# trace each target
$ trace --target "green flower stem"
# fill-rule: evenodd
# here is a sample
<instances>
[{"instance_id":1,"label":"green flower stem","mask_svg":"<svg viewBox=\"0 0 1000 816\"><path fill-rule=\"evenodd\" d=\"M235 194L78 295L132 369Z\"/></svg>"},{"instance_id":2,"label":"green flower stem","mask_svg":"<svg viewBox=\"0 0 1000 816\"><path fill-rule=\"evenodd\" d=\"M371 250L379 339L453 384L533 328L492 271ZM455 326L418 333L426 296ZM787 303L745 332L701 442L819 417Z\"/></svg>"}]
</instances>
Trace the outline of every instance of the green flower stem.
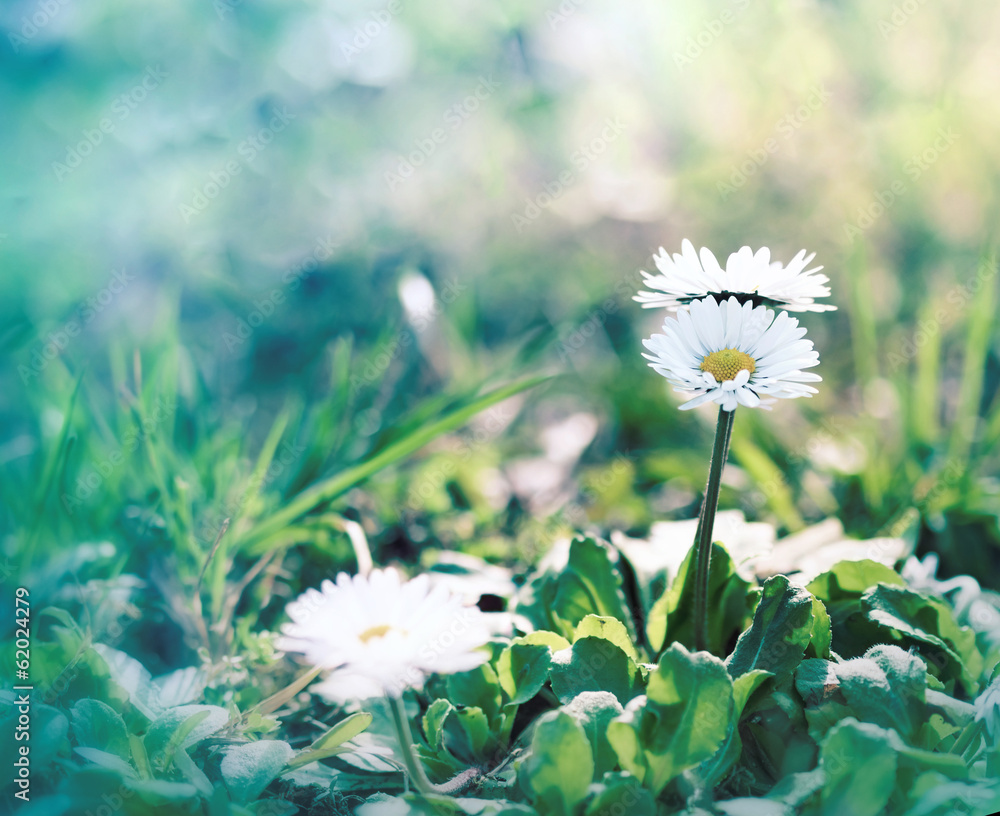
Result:
<instances>
[{"instance_id":1,"label":"green flower stem","mask_svg":"<svg viewBox=\"0 0 1000 816\"><path fill-rule=\"evenodd\" d=\"M697 650L708 650L708 601L712 536L718 502L722 471L727 459L735 411L726 411L720 408L717 422L716 435L705 495L700 514L695 540L694 628L695 646Z\"/></svg>"},{"instance_id":2,"label":"green flower stem","mask_svg":"<svg viewBox=\"0 0 1000 816\"><path fill-rule=\"evenodd\" d=\"M389 694L388 698L396 732L407 775L418 792L425 797L437 795L454 795L463 791L476 779L481 776L481 771L477 768L468 769L447 782L442 784L431 783L414 751L412 736L402 697Z\"/></svg>"}]
</instances>

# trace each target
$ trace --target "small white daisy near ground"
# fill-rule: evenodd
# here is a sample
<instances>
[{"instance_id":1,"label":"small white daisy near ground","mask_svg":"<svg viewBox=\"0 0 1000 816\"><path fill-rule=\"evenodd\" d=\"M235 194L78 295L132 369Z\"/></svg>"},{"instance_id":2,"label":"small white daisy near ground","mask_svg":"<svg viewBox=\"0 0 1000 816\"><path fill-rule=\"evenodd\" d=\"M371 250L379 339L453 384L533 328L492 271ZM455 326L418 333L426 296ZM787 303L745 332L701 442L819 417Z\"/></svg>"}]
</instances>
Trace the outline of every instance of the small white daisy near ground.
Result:
<instances>
[{"instance_id":1,"label":"small white daisy near ground","mask_svg":"<svg viewBox=\"0 0 1000 816\"><path fill-rule=\"evenodd\" d=\"M478 607L468 606L442 586L432 586L426 574L404 582L395 569L373 570L368 576L339 574L335 582L324 580L320 590L309 589L286 608L292 622L284 625L277 646L284 651L301 653L315 666L332 671L313 691L339 703L384 695L399 696L405 688L420 688L427 676L434 673L447 674L470 670L487 660L488 654L480 649L492 636Z\"/></svg>"},{"instance_id":2,"label":"small white daisy near ground","mask_svg":"<svg viewBox=\"0 0 1000 816\"><path fill-rule=\"evenodd\" d=\"M764 407L775 398L809 397L817 391L804 383L822 381L818 375L802 370L819 364L819 359L811 341L803 339L806 331L784 311L777 315L765 306L754 307L749 302L741 304L734 296L720 303L711 297L693 302L664 321L663 332L643 341L650 354L644 354L652 368L669 380L677 391L689 393L692 399L678 407L683 411L714 400L726 411L733 411L739 403L749 407Z\"/></svg>"},{"instance_id":3,"label":"small white daisy near ground","mask_svg":"<svg viewBox=\"0 0 1000 816\"><path fill-rule=\"evenodd\" d=\"M806 269L816 255L802 250L786 265L770 261L770 250L764 246L755 253L747 245L730 255L724 270L710 249L702 248L699 255L690 240L682 241L682 253L670 255L661 247L654 261L661 274L655 275L642 271L646 284L651 291L640 291L634 299L645 308L663 307L672 311L704 297L714 296L721 301L733 295L741 302L751 302L753 306L767 305L792 311L833 311L835 306L815 303L815 299L829 296L828 277L819 273L821 266Z\"/></svg>"}]
</instances>

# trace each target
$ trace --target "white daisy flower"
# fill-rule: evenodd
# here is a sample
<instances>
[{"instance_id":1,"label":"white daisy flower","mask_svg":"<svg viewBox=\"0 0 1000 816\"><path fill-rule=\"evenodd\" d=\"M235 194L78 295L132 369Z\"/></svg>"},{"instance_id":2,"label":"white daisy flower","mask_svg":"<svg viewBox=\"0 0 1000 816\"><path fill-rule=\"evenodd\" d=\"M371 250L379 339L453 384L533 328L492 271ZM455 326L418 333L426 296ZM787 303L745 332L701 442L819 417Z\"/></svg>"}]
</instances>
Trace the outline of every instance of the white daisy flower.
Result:
<instances>
[{"instance_id":1,"label":"white daisy flower","mask_svg":"<svg viewBox=\"0 0 1000 816\"><path fill-rule=\"evenodd\" d=\"M483 663L489 655L480 649L492 636L478 607L468 606L442 586L432 586L426 574L404 582L394 569L375 570L367 576L339 573L335 582L323 581L321 590L309 589L286 609L293 622L284 625L277 645L281 650L302 653L311 664L333 671L326 680L315 687L316 692L335 701L343 702L388 694L398 696L406 687L420 688L431 673L446 674L470 670Z\"/></svg>"},{"instance_id":2,"label":"white daisy flower","mask_svg":"<svg viewBox=\"0 0 1000 816\"><path fill-rule=\"evenodd\" d=\"M777 315L765 306L754 307L750 302L741 304L734 296L719 304L712 296L695 302L664 321L663 332L643 341L650 354L644 354L651 367L675 385L675 391L690 393L693 397L679 408L686 410L710 401L718 402L725 411L733 411L739 403L749 407L764 407L775 398L807 397L817 391L804 383L822 381L820 376L801 370L817 365L820 361L811 341L803 339L806 331L784 311Z\"/></svg>"},{"instance_id":3,"label":"white daisy flower","mask_svg":"<svg viewBox=\"0 0 1000 816\"><path fill-rule=\"evenodd\" d=\"M655 275L642 271L647 286L654 291L641 291L633 298L645 308L664 307L673 311L693 301L711 295L722 301L732 296L741 302L750 302L753 306L766 305L793 311L834 311L835 306L815 303L815 299L829 296L828 277L819 273L821 266L805 270L815 256L802 249L787 266L770 260L770 250L764 246L755 253L747 245L730 255L724 270L710 250L702 248L699 256L690 240L682 241L682 252L671 257L662 246L653 259L661 274Z\"/></svg>"}]
</instances>

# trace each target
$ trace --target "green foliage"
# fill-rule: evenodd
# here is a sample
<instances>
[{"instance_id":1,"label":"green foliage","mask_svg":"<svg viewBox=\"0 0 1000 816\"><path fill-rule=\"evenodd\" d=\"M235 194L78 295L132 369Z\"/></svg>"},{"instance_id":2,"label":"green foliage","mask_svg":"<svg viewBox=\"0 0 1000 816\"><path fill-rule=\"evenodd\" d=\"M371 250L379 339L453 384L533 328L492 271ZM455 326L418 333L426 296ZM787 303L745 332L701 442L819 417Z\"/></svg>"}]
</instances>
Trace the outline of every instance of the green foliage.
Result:
<instances>
[{"instance_id":1,"label":"green foliage","mask_svg":"<svg viewBox=\"0 0 1000 816\"><path fill-rule=\"evenodd\" d=\"M709 648L714 653L720 653L723 647L742 630L748 615L749 584L737 572L732 559L721 544L713 544L710 567L708 605L713 611L709 627ZM650 646L657 653L669 642L680 642L690 646L693 642L692 614L694 586L694 548L688 552L678 571L677 577L653 606L649 613L647 630Z\"/></svg>"},{"instance_id":2,"label":"green foliage","mask_svg":"<svg viewBox=\"0 0 1000 816\"><path fill-rule=\"evenodd\" d=\"M531 743L530 753L522 765L525 782L530 797L540 814L556 816L572 816L587 794L594 772L594 762L591 745L583 727L575 717L563 711L549 712L538 720Z\"/></svg>"},{"instance_id":3,"label":"green foliage","mask_svg":"<svg viewBox=\"0 0 1000 816\"><path fill-rule=\"evenodd\" d=\"M659 794L668 783L682 772L711 757L725 740L733 713L733 686L722 662L705 653L691 653L676 643L663 653L656 671L651 672L646 696L632 701L623 714L608 726L608 736L623 768L633 774L654 794Z\"/></svg>"}]
</instances>

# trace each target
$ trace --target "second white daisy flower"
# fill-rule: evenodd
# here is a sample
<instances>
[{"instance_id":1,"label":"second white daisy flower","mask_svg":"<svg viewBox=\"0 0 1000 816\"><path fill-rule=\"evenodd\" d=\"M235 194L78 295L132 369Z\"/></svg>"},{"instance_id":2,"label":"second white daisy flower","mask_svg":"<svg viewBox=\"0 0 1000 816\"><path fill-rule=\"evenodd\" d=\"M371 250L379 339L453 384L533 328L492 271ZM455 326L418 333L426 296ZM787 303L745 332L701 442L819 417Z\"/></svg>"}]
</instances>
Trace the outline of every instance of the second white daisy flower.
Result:
<instances>
[{"instance_id":1,"label":"second white daisy flower","mask_svg":"<svg viewBox=\"0 0 1000 816\"><path fill-rule=\"evenodd\" d=\"M339 702L388 694L398 696L406 687L419 688L431 673L447 674L469 670L483 663L490 655L480 648L492 638L480 609L466 604L442 586L432 586L426 574L404 582L395 569L374 570L369 576L338 574L336 582L324 581L320 590L309 589L286 609L292 622L284 625L278 647L286 651L301 652L311 664L331 670L329 677L314 689L318 694Z\"/></svg>"},{"instance_id":2,"label":"second white daisy flower","mask_svg":"<svg viewBox=\"0 0 1000 816\"><path fill-rule=\"evenodd\" d=\"M695 302L665 320L662 334L655 334L644 341L650 366L673 384L676 391L690 393L691 399L679 407L684 411L714 400L725 410L732 411L740 404L750 407L766 407L777 398L806 397L818 392L806 383L822 381L820 376L803 370L818 365L819 359L811 341L804 339L806 330L784 311L777 315L770 309L747 302L742 304L734 297L719 303L712 296Z\"/></svg>"},{"instance_id":3,"label":"second white daisy flower","mask_svg":"<svg viewBox=\"0 0 1000 816\"><path fill-rule=\"evenodd\" d=\"M837 308L832 305L816 303L816 299L829 296L828 276L820 274L821 265L807 270L815 255L802 250L786 265L771 259L770 250L764 246L754 253L748 245L730 255L724 269L710 250L703 247L698 253L690 241L685 239L682 243L682 252L670 255L661 247L654 260L660 274L655 275L642 271L646 284L651 291L640 291L634 299L645 308L663 307L673 311L695 300L709 296L722 300L734 295L741 303L748 302L755 306L767 305L792 311L828 311Z\"/></svg>"}]
</instances>

